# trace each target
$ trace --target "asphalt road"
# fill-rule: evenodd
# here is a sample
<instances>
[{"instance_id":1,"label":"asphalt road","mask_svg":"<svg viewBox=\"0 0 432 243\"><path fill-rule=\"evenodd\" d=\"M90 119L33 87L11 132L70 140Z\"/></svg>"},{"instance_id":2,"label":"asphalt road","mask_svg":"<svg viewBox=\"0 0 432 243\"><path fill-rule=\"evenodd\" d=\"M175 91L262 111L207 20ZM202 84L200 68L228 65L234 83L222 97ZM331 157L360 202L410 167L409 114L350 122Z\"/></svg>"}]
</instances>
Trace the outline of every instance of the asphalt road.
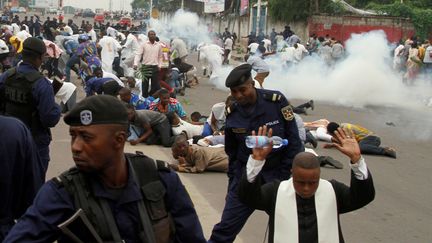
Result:
<instances>
[{"instance_id":1,"label":"asphalt road","mask_svg":"<svg viewBox=\"0 0 432 243\"><path fill-rule=\"evenodd\" d=\"M316 109L303 117L304 121L313 121L324 117L330 120L360 124L374 131L380 135L383 144L391 146L397 149L399 155L397 159L374 156L364 156L374 179L376 191L376 198L371 204L359 210L341 216L342 226L345 242L418 242L423 243L432 242L432 184L431 138L419 140L404 128L409 125L418 127L417 134L425 130L431 131L431 124L427 114L432 112L429 108L411 115L417 119L416 124L405 116L399 117L400 109L384 107L369 107L362 109L356 109L315 101ZM222 173L205 173L203 174L181 174L182 180L189 192L197 209L206 237L209 237L214 224L218 223L222 212L227 185L227 176ZM198 111L205 115L209 113L213 104L224 100L228 93L217 89L203 77L198 87L191 89L187 89L187 95L179 98L189 115L192 111ZM70 140L67 127L62 120L53 130L53 140L51 144L51 158L47 178L52 178L73 165L70 149ZM263 242L268 218L264 212L255 212L249 220L235 242L254 243ZM317 148L316 153L330 155L345 163L345 168L341 170L322 168L322 177L326 179L336 179L349 184L350 173L347 159L336 151ZM169 161L173 160L170 149L154 146L139 145L135 146L126 145L125 150L131 152L139 150L154 158ZM79 97L83 97L81 85L75 80L80 91ZM291 100L295 104L300 104L302 100ZM386 125L390 120L395 126ZM81 22L79 18L74 20L77 24Z\"/></svg>"}]
</instances>

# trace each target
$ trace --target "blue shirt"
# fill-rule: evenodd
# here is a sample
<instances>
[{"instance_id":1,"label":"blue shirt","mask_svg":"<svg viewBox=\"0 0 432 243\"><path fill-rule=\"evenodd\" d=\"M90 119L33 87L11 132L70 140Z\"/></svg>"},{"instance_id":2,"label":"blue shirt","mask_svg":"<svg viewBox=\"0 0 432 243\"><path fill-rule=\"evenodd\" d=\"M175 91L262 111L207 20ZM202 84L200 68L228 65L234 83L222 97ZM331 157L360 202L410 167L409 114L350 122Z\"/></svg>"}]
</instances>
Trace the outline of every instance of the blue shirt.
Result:
<instances>
[{"instance_id":1,"label":"blue shirt","mask_svg":"<svg viewBox=\"0 0 432 243\"><path fill-rule=\"evenodd\" d=\"M32 205L23 216L19 220L15 226L10 232L4 242L52 242L62 237L61 232L57 226L72 216L77 210L74 206L74 201L70 194L64 188L57 185L51 180L42 186ZM174 242L183 243L206 243L201 226L192 202L179 177L173 170L168 171L159 171L160 180L166 188L165 201L168 210L172 217L176 229ZM116 201L103 184L95 177L90 177L89 182L93 190L95 197L100 197L106 199L110 205L121 237L128 243L140 242L138 235L140 228L140 221L137 202L142 199L142 195L138 186L133 179L131 175L131 170L129 165L128 181L126 187L123 189L122 196ZM80 232L77 228L76 232Z\"/></svg>"},{"instance_id":2,"label":"blue shirt","mask_svg":"<svg viewBox=\"0 0 432 243\"><path fill-rule=\"evenodd\" d=\"M77 50L79 45L78 41L76 41L71 39L64 41L64 46L66 50L67 54L72 55L70 54L75 54Z\"/></svg>"},{"instance_id":3,"label":"blue shirt","mask_svg":"<svg viewBox=\"0 0 432 243\"><path fill-rule=\"evenodd\" d=\"M149 109L151 102L149 99L139 97L139 96L132 93L131 95L131 99L129 103L134 106L136 110L138 110Z\"/></svg>"},{"instance_id":4,"label":"blue shirt","mask_svg":"<svg viewBox=\"0 0 432 243\"><path fill-rule=\"evenodd\" d=\"M110 78L100 78L94 77L86 81L85 91L86 93L87 98L88 96L92 96L94 93L101 94L102 94L103 90L102 89L103 84L109 81L111 81L114 79Z\"/></svg>"},{"instance_id":5,"label":"blue shirt","mask_svg":"<svg viewBox=\"0 0 432 243\"><path fill-rule=\"evenodd\" d=\"M3 139L0 139L0 163L1 167L0 174L0 202L0 242L3 240L6 233L14 224L13 220L19 218L31 204L37 192L44 182L44 172L31 133L21 121L15 118L11 117L0 116L0 133Z\"/></svg>"},{"instance_id":6,"label":"blue shirt","mask_svg":"<svg viewBox=\"0 0 432 243\"><path fill-rule=\"evenodd\" d=\"M257 102L248 110L236 103L230 108L231 112L226 116L225 139L225 151L229 158L229 169L228 174L231 179L235 177L240 179L252 150L246 147L245 142L246 136L251 135L251 131L258 131L259 127L265 125L273 130L273 136L277 136L288 139L289 144L273 150L266 159L266 163L262 171L262 173L266 182L276 179L282 180L290 177L290 172L293 159L297 153L305 151L300 137L294 116L286 118L281 110L289 105L288 101L283 94L278 91L257 89Z\"/></svg>"},{"instance_id":7,"label":"blue shirt","mask_svg":"<svg viewBox=\"0 0 432 243\"><path fill-rule=\"evenodd\" d=\"M34 83L32 90L32 98L38 112L39 118L40 123L42 127L35 128L35 130L31 130L38 148L45 148L49 146L51 139L51 134L49 128L54 127L58 122L61 116L61 109L59 105L55 103L53 88L51 82L45 78L41 78ZM34 66L25 62L23 62L17 65L17 73L28 73L38 71ZM4 88L4 83L7 77L7 71L0 76L0 89Z\"/></svg>"}]
</instances>

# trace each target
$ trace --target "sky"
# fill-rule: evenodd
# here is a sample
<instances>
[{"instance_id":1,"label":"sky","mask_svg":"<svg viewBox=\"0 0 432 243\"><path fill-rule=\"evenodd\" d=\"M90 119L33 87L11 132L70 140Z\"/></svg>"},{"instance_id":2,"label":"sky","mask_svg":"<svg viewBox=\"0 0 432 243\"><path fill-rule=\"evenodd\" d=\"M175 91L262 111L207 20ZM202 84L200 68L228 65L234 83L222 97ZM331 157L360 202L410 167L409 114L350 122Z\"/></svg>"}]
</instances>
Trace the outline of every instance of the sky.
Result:
<instances>
[{"instance_id":1,"label":"sky","mask_svg":"<svg viewBox=\"0 0 432 243\"><path fill-rule=\"evenodd\" d=\"M91 8L89 9L95 10L95 8L102 8L106 10L109 10L109 0L64 0L64 6L69 6L81 8ZM122 8L127 11L131 11L131 7L130 2L131 4L132 0L112 0L113 4L113 10L122 10Z\"/></svg>"}]
</instances>

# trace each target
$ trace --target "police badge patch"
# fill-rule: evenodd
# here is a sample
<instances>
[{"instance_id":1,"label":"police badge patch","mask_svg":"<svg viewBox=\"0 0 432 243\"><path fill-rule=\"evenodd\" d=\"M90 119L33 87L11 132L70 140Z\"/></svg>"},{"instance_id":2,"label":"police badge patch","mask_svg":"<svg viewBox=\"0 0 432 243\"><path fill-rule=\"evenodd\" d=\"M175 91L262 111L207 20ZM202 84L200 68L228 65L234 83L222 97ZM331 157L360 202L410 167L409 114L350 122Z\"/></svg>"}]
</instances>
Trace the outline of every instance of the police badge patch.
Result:
<instances>
[{"instance_id":1,"label":"police badge patch","mask_svg":"<svg viewBox=\"0 0 432 243\"><path fill-rule=\"evenodd\" d=\"M92 112L88 110L84 110L80 112L80 120L83 125L88 125L92 123Z\"/></svg>"},{"instance_id":2,"label":"police badge patch","mask_svg":"<svg viewBox=\"0 0 432 243\"><path fill-rule=\"evenodd\" d=\"M281 111L285 119L285 120L290 121L292 121L294 117L293 110L291 106L292 105L289 105L281 109Z\"/></svg>"}]
</instances>

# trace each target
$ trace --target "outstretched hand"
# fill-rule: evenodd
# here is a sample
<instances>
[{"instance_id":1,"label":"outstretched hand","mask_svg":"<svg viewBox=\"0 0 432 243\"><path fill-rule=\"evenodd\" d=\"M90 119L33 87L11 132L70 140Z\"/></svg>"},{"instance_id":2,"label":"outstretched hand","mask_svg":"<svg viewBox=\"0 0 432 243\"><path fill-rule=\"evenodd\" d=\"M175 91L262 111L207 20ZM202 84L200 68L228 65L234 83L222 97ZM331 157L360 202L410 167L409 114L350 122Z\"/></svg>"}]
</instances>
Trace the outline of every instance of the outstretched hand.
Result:
<instances>
[{"instance_id":1,"label":"outstretched hand","mask_svg":"<svg viewBox=\"0 0 432 243\"><path fill-rule=\"evenodd\" d=\"M328 144L324 147L333 147L335 148L350 158L352 164L356 162L361 158L361 154L359 145L355 138L354 134L353 134L352 130L346 129L338 128L333 137L334 142L330 144Z\"/></svg>"},{"instance_id":2,"label":"outstretched hand","mask_svg":"<svg viewBox=\"0 0 432 243\"><path fill-rule=\"evenodd\" d=\"M273 145L272 141L268 146L263 147L259 148L253 148L252 151L252 155L253 159L258 160L265 160L268 154L272 151ZM259 127L257 135L255 131L252 131L252 136L265 136L272 137L272 131L271 127L267 132L267 126L261 126L263 127Z\"/></svg>"}]
</instances>

